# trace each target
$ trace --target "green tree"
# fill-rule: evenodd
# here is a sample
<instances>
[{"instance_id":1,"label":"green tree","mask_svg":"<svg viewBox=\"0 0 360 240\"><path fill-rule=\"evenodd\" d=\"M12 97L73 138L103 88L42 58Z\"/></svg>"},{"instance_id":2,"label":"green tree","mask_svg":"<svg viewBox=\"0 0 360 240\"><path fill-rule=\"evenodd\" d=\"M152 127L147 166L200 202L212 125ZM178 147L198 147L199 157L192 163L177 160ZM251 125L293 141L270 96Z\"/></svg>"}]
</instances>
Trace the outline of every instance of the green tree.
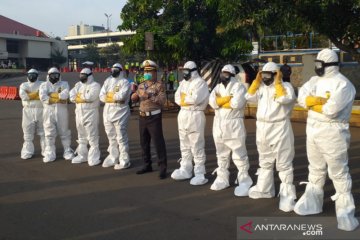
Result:
<instances>
[{"instance_id":1,"label":"green tree","mask_svg":"<svg viewBox=\"0 0 360 240\"><path fill-rule=\"evenodd\" d=\"M360 0L348 0L344 1L338 0L292 0L288 1L278 0L269 1L257 0L207 0L219 3L219 14L222 25L229 29L245 28L249 31L255 40L260 40L261 36L266 35L285 35L289 32L298 33L302 33L307 36L314 31L328 38L340 49L350 53L360 62Z\"/></svg>"},{"instance_id":2,"label":"green tree","mask_svg":"<svg viewBox=\"0 0 360 240\"><path fill-rule=\"evenodd\" d=\"M155 50L151 52L152 56L166 64L170 64L187 59L191 59L197 61L216 57L229 58L238 58L239 55L247 53L251 50L251 43L244 41L244 39L235 37L240 31L218 31L219 22L218 5L217 1L189 0L155 0L151 1L147 0L129 0L122 10L121 16L123 23L119 27L120 30L129 30L136 31L136 35L126 40L124 48L129 53L144 51L144 34L148 31L154 33L154 42Z\"/></svg>"},{"instance_id":3,"label":"green tree","mask_svg":"<svg viewBox=\"0 0 360 240\"><path fill-rule=\"evenodd\" d=\"M155 49L152 53L156 58L167 62L188 59L196 60L217 57L230 60L237 59L250 51L252 47L249 40L258 41L265 35L285 35L281 42L287 42L288 38L293 38L291 33L302 33L304 37L296 39L299 45L306 45L310 34L314 32L327 37L340 49L348 52L360 62L360 0L354 0L341 1L337 0L291 0L287 1L279 0L266 1L262 0L129 0L122 10L121 16L123 22L118 29L136 31L136 35L125 40L125 49L128 53L141 52L144 48L144 32L149 31L154 33Z\"/></svg>"},{"instance_id":4,"label":"green tree","mask_svg":"<svg viewBox=\"0 0 360 240\"><path fill-rule=\"evenodd\" d=\"M51 54L51 57L53 64L57 65L61 65L67 61L67 56L66 58L63 54L63 51L58 49L54 49Z\"/></svg>"},{"instance_id":5,"label":"green tree","mask_svg":"<svg viewBox=\"0 0 360 240\"><path fill-rule=\"evenodd\" d=\"M94 62L95 65L100 62L100 56L99 51L97 47L97 44L93 43L95 44L87 44L84 48L84 50L86 54L86 60Z\"/></svg>"},{"instance_id":6,"label":"green tree","mask_svg":"<svg viewBox=\"0 0 360 240\"><path fill-rule=\"evenodd\" d=\"M318 32L326 36L340 49L350 53L359 63L360 61L360 0L348 0L344 1L338 0L315 0L317 1L304 0L298 1L294 1L295 9L299 17L309 24Z\"/></svg>"},{"instance_id":7,"label":"green tree","mask_svg":"<svg viewBox=\"0 0 360 240\"><path fill-rule=\"evenodd\" d=\"M100 58L101 59L100 61L102 66L106 66L109 67L120 60L120 47L117 43L113 43L99 50Z\"/></svg>"}]
</instances>

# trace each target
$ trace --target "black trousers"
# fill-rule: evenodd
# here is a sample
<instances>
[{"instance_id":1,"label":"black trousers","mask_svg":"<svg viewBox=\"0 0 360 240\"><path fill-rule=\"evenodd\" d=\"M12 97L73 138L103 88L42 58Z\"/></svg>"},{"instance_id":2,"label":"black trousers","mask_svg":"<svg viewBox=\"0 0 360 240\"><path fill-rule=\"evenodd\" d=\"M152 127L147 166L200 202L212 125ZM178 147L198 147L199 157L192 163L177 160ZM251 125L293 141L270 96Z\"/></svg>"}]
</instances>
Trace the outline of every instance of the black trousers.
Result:
<instances>
[{"instance_id":1,"label":"black trousers","mask_svg":"<svg viewBox=\"0 0 360 240\"><path fill-rule=\"evenodd\" d=\"M151 116L139 116L140 143L142 150L142 156L144 163L145 167L151 166L152 162L151 157L151 150L150 146L151 144L151 140L153 140L155 146L158 159L158 165L160 166L160 170L167 168L167 157L165 141L163 136L162 123L162 113Z\"/></svg>"}]
</instances>

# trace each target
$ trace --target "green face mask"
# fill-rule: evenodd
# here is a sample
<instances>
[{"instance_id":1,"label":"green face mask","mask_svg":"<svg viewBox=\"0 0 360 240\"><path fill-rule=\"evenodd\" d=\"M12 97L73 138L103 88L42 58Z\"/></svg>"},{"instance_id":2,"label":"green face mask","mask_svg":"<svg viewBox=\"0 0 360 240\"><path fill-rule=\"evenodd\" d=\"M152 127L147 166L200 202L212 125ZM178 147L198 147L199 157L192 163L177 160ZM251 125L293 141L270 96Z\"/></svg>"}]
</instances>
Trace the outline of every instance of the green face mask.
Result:
<instances>
[{"instance_id":1,"label":"green face mask","mask_svg":"<svg viewBox=\"0 0 360 240\"><path fill-rule=\"evenodd\" d=\"M144 76L144 80L149 81L147 80L152 80L152 74L150 73L145 73Z\"/></svg>"}]
</instances>

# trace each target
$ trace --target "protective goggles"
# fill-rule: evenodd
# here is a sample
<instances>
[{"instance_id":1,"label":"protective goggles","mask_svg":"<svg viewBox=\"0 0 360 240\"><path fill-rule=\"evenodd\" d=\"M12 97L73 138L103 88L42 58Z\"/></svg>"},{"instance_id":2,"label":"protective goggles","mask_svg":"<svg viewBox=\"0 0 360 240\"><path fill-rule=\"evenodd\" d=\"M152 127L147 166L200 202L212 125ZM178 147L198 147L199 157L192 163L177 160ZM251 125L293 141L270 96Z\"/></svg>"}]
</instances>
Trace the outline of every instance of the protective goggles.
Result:
<instances>
[{"instance_id":1,"label":"protective goggles","mask_svg":"<svg viewBox=\"0 0 360 240\"><path fill-rule=\"evenodd\" d=\"M228 72L222 72L221 71L220 76L224 78L229 78L235 76L235 75Z\"/></svg>"},{"instance_id":2,"label":"protective goggles","mask_svg":"<svg viewBox=\"0 0 360 240\"><path fill-rule=\"evenodd\" d=\"M318 69L324 68L330 66L338 66L339 64L339 62L327 62L327 63L321 60L315 60L315 68Z\"/></svg>"},{"instance_id":3,"label":"protective goggles","mask_svg":"<svg viewBox=\"0 0 360 240\"><path fill-rule=\"evenodd\" d=\"M114 67L116 68L111 68L111 72L119 72L123 69L118 68Z\"/></svg>"},{"instance_id":4,"label":"protective goggles","mask_svg":"<svg viewBox=\"0 0 360 240\"><path fill-rule=\"evenodd\" d=\"M51 73L50 72L49 77L53 79L58 79L60 77L60 73Z\"/></svg>"},{"instance_id":5,"label":"protective goggles","mask_svg":"<svg viewBox=\"0 0 360 240\"><path fill-rule=\"evenodd\" d=\"M27 74L28 78L37 78L38 76L38 74L36 73L29 73Z\"/></svg>"},{"instance_id":6,"label":"protective goggles","mask_svg":"<svg viewBox=\"0 0 360 240\"><path fill-rule=\"evenodd\" d=\"M273 77L276 73L275 73L268 71L262 71L261 74L262 74L262 78L269 79Z\"/></svg>"},{"instance_id":7,"label":"protective goggles","mask_svg":"<svg viewBox=\"0 0 360 240\"><path fill-rule=\"evenodd\" d=\"M191 73L192 72L198 70L195 68L191 69L184 69L182 70L183 74L185 74L186 75Z\"/></svg>"}]
</instances>

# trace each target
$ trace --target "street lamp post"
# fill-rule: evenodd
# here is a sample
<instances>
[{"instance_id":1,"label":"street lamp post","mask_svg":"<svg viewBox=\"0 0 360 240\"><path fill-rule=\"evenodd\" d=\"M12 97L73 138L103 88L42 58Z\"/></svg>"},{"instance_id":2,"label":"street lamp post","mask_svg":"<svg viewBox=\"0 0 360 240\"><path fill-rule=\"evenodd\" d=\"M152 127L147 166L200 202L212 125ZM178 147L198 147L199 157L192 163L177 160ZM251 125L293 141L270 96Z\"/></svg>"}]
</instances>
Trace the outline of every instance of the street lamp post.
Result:
<instances>
[{"instance_id":1,"label":"street lamp post","mask_svg":"<svg viewBox=\"0 0 360 240\"><path fill-rule=\"evenodd\" d=\"M105 17L106 15L107 21L107 31L108 33L110 29L109 28L109 18L113 15L111 14L104 13Z\"/></svg>"}]
</instances>

